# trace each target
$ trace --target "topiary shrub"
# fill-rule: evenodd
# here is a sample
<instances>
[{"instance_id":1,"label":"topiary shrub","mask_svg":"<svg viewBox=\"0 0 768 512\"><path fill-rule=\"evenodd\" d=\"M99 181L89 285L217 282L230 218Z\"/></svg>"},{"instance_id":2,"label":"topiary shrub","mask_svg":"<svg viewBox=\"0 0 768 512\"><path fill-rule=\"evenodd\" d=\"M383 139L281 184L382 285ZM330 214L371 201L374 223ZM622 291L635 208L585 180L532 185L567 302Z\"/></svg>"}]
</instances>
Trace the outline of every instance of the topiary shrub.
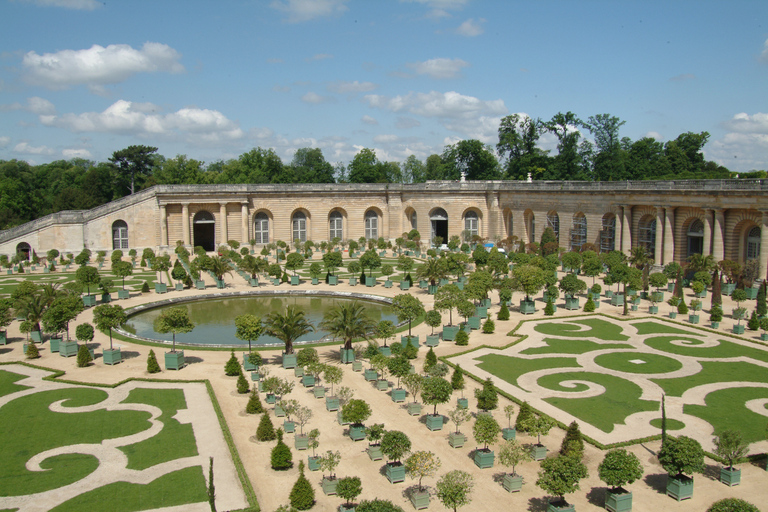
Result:
<instances>
[{"instance_id":1,"label":"topiary shrub","mask_svg":"<svg viewBox=\"0 0 768 512\"><path fill-rule=\"evenodd\" d=\"M319 362L319 356L316 349L310 347L306 347L298 351L297 356L297 366L305 367L310 364Z\"/></svg>"},{"instance_id":2,"label":"topiary shrub","mask_svg":"<svg viewBox=\"0 0 768 512\"><path fill-rule=\"evenodd\" d=\"M578 423L574 420L569 426L563 439L560 450L560 454L565 455L573 455L581 458L584 452L584 444Z\"/></svg>"},{"instance_id":3,"label":"topiary shrub","mask_svg":"<svg viewBox=\"0 0 768 512\"><path fill-rule=\"evenodd\" d=\"M490 334L494 333L495 329L495 322L490 318L488 318L484 323L482 328L482 332L486 334Z\"/></svg>"},{"instance_id":4,"label":"topiary shrub","mask_svg":"<svg viewBox=\"0 0 768 512\"><path fill-rule=\"evenodd\" d=\"M242 371L239 374L236 386L238 394L245 394L249 392L250 386Z\"/></svg>"},{"instance_id":5,"label":"topiary shrub","mask_svg":"<svg viewBox=\"0 0 768 512\"><path fill-rule=\"evenodd\" d=\"M153 350L150 350L147 360L147 372L151 374L157 373L161 371L161 369L159 365L155 354Z\"/></svg>"},{"instance_id":6,"label":"topiary shrub","mask_svg":"<svg viewBox=\"0 0 768 512\"><path fill-rule=\"evenodd\" d=\"M291 506L298 510L309 510L315 505L315 494L311 484L304 474L304 464L302 460L299 464L299 476L296 482L292 488L289 496Z\"/></svg>"},{"instance_id":7,"label":"topiary shrub","mask_svg":"<svg viewBox=\"0 0 768 512\"><path fill-rule=\"evenodd\" d=\"M546 305L544 309L544 315L547 316L553 316L555 312L554 306L552 301L550 300L552 299L548 299Z\"/></svg>"},{"instance_id":8,"label":"topiary shrub","mask_svg":"<svg viewBox=\"0 0 768 512\"><path fill-rule=\"evenodd\" d=\"M750 318L747 324L747 326L749 330L755 331L759 329L759 318L758 318L756 310L753 310Z\"/></svg>"},{"instance_id":9,"label":"topiary shrub","mask_svg":"<svg viewBox=\"0 0 768 512\"><path fill-rule=\"evenodd\" d=\"M423 366L423 370L425 374L429 373L430 369L437 364L438 360L436 355L434 352L432 347L430 347L428 352L425 357L425 361Z\"/></svg>"},{"instance_id":10,"label":"topiary shrub","mask_svg":"<svg viewBox=\"0 0 768 512\"><path fill-rule=\"evenodd\" d=\"M77 360L77 366L81 368L88 366L93 359L86 345L82 345L78 347Z\"/></svg>"},{"instance_id":11,"label":"topiary shrub","mask_svg":"<svg viewBox=\"0 0 768 512\"><path fill-rule=\"evenodd\" d=\"M469 336L467 332L466 332L462 329L456 334L455 341L456 345L463 346L467 346L469 341Z\"/></svg>"},{"instance_id":12,"label":"topiary shrub","mask_svg":"<svg viewBox=\"0 0 768 512\"><path fill-rule=\"evenodd\" d=\"M289 469L293 466L292 457L292 453L290 449L283 441L283 434L282 429L277 429L277 445L272 449L270 458L272 469L282 471ZM267 417L269 415L266 414L263 416Z\"/></svg>"},{"instance_id":13,"label":"topiary shrub","mask_svg":"<svg viewBox=\"0 0 768 512\"><path fill-rule=\"evenodd\" d=\"M677 310L678 314L683 315L688 314L688 308L684 300L680 300L679 304L677 306Z\"/></svg>"},{"instance_id":14,"label":"topiary shrub","mask_svg":"<svg viewBox=\"0 0 768 512\"><path fill-rule=\"evenodd\" d=\"M725 498L713 503L707 510L707 512L759 512L758 507L744 500L736 498Z\"/></svg>"},{"instance_id":15,"label":"topiary shrub","mask_svg":"<svg viewBox=\"0 0 768 512\"><path fill-rule=\"evenodd\" d=\"M418 357L418 348L409 342L403 349L402 351L402 355L403 355L410 360L415 359Z\"/></svg>"},{"instance_id":16,"label":"topiary shrub","mask_svg":"<svg viewBox=\"0 0 768 512\"><path fill-rule=\"evenodd\" d=\"M516 421L515 427L518 432L527 432L526 426L530 424L531 420L534 418L534 414L532 408L526 400L521 406L517 416Z\"/></svg>"},{"instance_id":17,"label":"topiary shrub","mask_svg":"<svg viewBox=\"0 0 768 512\"><path fill-rule=\"evenodd\" d=\"M377 498L371 501L363 500L355 507L356 512L405 512L402 508L394 504L388 500L381 500Z\"/></svg>"},{"instance_id":18,"label":"topiary shrub","mask_svg":"<svg viewBox=\"0 0 768 512\"><path fill-rule=\"evenodd\" d=\"M239 362L237 358L234 353L234 348L231 351L231 356L225 365L225 375L230 376L237 376L241 374L241 367Z\"/></svg>"},{"instance_id":19,"label":"topiary shrub","mask_svg":"<svg viewBox=\"0 0 768 512\"><path fill-rule=\"evenodd\" d=\"M596 308L593 300L591 296L590 295L584 305L583 310L585 312L594 312Z\"/></svg>"},{"instance_id":20,"label":"topiary shrub","mask_svg":"<svg viewBox=\"0 0 768 512\"><path fill-rule=\"evenodd\" d=\"M263 413L264 409L255 385L251 392L248 403L246 407L246 414L256 414Z\"/></svg>"},{"instance_id":21,"label":"topiary shrub","mask_svg":"<svg viewBox=\"0 0 768 512\"><path fill-rule=\"evenodd\" d=\"M266 441L270 441L276 439L276 435L275 430L271 421L269 414L264 414L261 419L256 432L256 439L263 442Z\"/></svg>"},{"instance_id":22,"label":"topiary shrub","mask_svg":"<svg viewBox=\"0 0 768 512\"><path fill-rule=\"evenodd\" d=\"M27 347L26 354L27 359L35 359L40 357L39 351L35 343L31 342L32 343L29 343Z\"/></svg>"},{"instance_id":23,"label":"topiary shrub","mask_svg":"<svg viewBox=\"0 0 768 512\"><path fill-rule=\"evenodd\" d=\"M504 321L509 320L510 316L510 313L508 308L506 304L502 304L502 305L497 315L497 320Z\"/></svg>"},{"instance_id":24,"label":"topiary shrub","mask_svg":"<svg viewBox=\"0 0 768 512\"><path fill-rule=\"evenodd\" d=\"M150 287L148 281L145 281L143 285L142 284L141 292L144 293L149 293L150 291ZM144 264L141 265L144 266Z\"/></svg>"},{"instance_id":25,"label":"topiary shrub","mask_svg":"<svg viewBox=\"0 0 768 512\"><path fill-rule=\"evenodd\" d=\"M477 400L478 408L482 409L485 411L496 409L498 405L498 395L496 390L490 377L484 381L482 390L475 390L475 396Z\"/></svg>"}]
</instances>

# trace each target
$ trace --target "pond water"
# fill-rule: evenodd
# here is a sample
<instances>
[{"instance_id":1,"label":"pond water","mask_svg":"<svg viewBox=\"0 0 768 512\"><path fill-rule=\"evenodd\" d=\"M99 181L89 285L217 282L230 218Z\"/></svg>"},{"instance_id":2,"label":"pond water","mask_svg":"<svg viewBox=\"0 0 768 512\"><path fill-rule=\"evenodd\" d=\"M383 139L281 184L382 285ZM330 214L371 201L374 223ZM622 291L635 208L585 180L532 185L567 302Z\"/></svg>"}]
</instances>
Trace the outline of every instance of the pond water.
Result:
<instances>
[{"instance_id":1,"label":"pond water","mask_svg":"<svg viewBox=\"0 0 768 512\"><path fill-rule=\"evenodd\" d=\"M326 312L341 302L360 301L361 299L330 296L291 296L283 295L265 296L261 295L199 300L177 304L169 304L146 310L130 316L122 330L143 338L171 342L172 334L157 334L153 327L154 321L166 308L184 306L196 327L189 333L176 335L176 342L185 345L194 345L247 347L248 343L235 337L235 318L240 315L249 313L261 318L272 312L283 311L289 305L294 305L304 310L306 318L315 326L315 331L299 338L298 342L330 341L330 336L323 340L329 334L318 327ZM365 300L366 314L376 323L383 320L389 320L397 324L397 316L389 305L373 301ZM252 346L275 345L282 345L281 341L271 336L263 335L257 340L252 342Z\"/></svg>"}]
</instances>

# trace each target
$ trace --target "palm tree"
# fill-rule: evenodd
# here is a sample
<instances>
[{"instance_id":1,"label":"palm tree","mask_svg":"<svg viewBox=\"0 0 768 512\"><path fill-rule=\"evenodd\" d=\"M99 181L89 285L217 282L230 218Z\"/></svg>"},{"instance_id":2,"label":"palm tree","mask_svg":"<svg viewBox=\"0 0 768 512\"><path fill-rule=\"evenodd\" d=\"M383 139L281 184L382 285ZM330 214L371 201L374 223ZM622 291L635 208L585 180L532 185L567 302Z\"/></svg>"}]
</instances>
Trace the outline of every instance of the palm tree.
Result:
<instances>
[{"instance_id":1,"label":"palm tree","mask_svg":"<svg viewBox=\"0 0 768 512\"><path fill-rule=\"evenodd\" d=\"M352 341L356 338L361 338L368 339L373 332L376 325L374 321L365 313L365 306L356 302L340 303L326 313L320 327L328 331L335 337L344 339L344 350L352 349Z\"/></svg>"},{"instance_id":2,"label":"palm tree","mask_svg":"<svg viewBox=\"0 0 768 512\"><path fill-rule=\"evenodd\" d=\"M218 281L222 281L224 274L231 274L232 268L228 259L220 256L212 256L207 262L207 267L206 269L211 271L216 277Z\"/></svg>"},{"instance_id":3,"label":"palm tree","mask_svg":"<svg viewBox=\"0 0 768 512\"><path fill-rule=\"evenodd\" d=\"M696 272L703 271L711 273L716 267L716 262L713 255L704 255L695 253L689 256L689 260L687 268L689 271L695 274Z\"/></svg>"},{"instance_id":4,"label":"palm tree","mask_svg":"<svg viewBox=\"0 0 768 512\"><path fill-rule=\"evenodd\" d=\"M18 306L18 313L29 322L33 327L32 331L40 331L40 322L45 311L48 305L48 299L43 293L38 292L31 295L24 297L20 302Z\"/></svg>"},{"instance_id":5,"label":"palm tree","mask_svg":"<svg viewBox=\"0 0 768 512\"><path fill-rule=\"evenodd\" d=\"M274 312L268 315L264 321L265 333L279 339L285 343L285 354L293 354L293 342L302 336L315 330L314 326L310 322L306 320L304 311L294 305L291 305L286 308L284 315L279 312Z\"/></svg>"},{"instance_id":6,"label":"palm tree","mask_svg":"<svg viewBox=\"0 0 768 512\"><path fill-rule=\"evenodd\" d=\"M648 252L645 247L641 245L631 249L630 256L628 260L631 265L642 271L642 280L643 290L648 290L648 280L650 272L650 268L654 263L653 255Z\"/></svg>"},{"instance_id":7,"label":"palm tree","mask_svg":"<svg viewBox=\"0 0 768 512\"><path fill-rule=\"evenodd\" d=\"M419 269L417 275L419 279L428 280L433 287L440 281L438 280L445 278L448 274L448 269L445 260L441 258L429 258Z\"/></svg>"}]
</instances>

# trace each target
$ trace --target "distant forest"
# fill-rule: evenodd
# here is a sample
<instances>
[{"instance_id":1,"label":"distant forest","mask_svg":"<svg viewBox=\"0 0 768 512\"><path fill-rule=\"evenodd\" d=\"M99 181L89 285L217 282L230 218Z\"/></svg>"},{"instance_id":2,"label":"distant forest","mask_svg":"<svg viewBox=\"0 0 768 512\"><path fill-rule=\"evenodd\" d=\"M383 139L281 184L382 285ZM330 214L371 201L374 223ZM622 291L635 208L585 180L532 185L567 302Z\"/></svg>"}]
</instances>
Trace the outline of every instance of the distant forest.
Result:
<instances>
[{"instance_id":1,"label":"distant forest","mask_svg":"<svg viewBox=\"0 0 768 512\"><path fill-rule=\"evenodd\" d=\"M107 162L97 162L81 159L63 160L34 166L18 160L0 161L0 229L6 229L57 211L89 209L157 184L396 183L417 183L429 180L458 180L463 173L468 180L526 180L529 174L535 180L565 180L598 181L670 179L726 179L734 177L726 168L705 160L702 151L710 134L686 132L665 143L647 137L634 141L626 137L619 138L619 129L625 122L607 114L592 116L585 121L568 112L557 114L549 121L513 115L503 118L498 131L499 140L495 148L472 138L445 147L442 154L432 154L424 162L412 155L404 162L380 161L373 149L364 148L348 163L328 163L319 148L300 148L289 164L284 164L273 149L255 148L231 160L206 163L179 155L172 159L157 154L157 148L149 146L132 146L114 152ZM556 155L537 147L540 137L546 133L554 135L558 141ZM765 177L765 171L756 171L739 177ZM594 143L586 139L574 127L590 132Z\"/></svg>"}]
</instances>

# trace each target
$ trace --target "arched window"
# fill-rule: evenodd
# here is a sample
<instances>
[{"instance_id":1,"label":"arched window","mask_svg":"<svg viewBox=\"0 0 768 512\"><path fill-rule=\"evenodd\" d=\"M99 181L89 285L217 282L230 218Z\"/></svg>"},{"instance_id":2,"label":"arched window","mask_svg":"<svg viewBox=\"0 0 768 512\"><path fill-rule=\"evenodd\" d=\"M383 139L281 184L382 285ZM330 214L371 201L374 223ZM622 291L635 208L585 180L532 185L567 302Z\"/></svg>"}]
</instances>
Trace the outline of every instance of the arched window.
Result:
<instances>
[{"instance_id":1,"label":"arched window","mask_svg":"<svg viewBox=\"0 0 768 512\"><path fill-rule=\"evenodd\" d=\"M22 242L17 245L16 249L16 253L20 260L28 261L32 252L31 246L27 242Z\"/></svg>"},{"instance_id":2,"label":"arched window","mask_svg":"<svg viewBox=\"0 0 768 512\"><path fill-rule=\"evenodd\" d=\"M703 254L703 245L704 227L703 222L699 219L694 219L689 226L687 235L688 247L688 251L687 255L690 256L694 254Z\"/></svg>"},{"instance_id":3,"label":"arched window","mask_svg":"<svg viewBox=\"0 0 768 512\"><path fill-rule=\"evenodd\" d=\"M615 250L615 237L616 219L614 214L607 214L603 216L602 223L602 227L600 235L600 251L603 253L609 252Z\"/></svg>"},{"instance_id":4,"label":"arched window","mask_svg":"<svg viewBox=\"0 0 768 512\"><path fill-rule=\"evenodd\" d=\"M465 224L464 229L469 239L479 234L478 223L478 214L474 211L468 211L465 215Z\"/></svg>"},{"instance_id":5,"label":"arched window","mask_svg":"<svg viewBox=\"0 0 768 512\"><path fill-rule=\"evenodd\" d=\"M372 210L370 210L365 213L365 237L368 239L378 239L378 216L376 212Z\"/></svg>"},{"instance_id":6,"label":"arched window","mask_svg":"<svg viewBox=\"0 0 768 512\"><path fill-rule=\"evenodd\" d=\"M293 241L298 240L301 242L306 242L306 216L302 211L298 211L293 214L292 220L292 227Z\"/></svg>"},{"instance_id":7,"label":"arched window","mask_svg":"<svg viewBox=\"0 0 768 512\"><path fill-rule=\"evenodd\" d=\"M749 231L747 236L746 257L747 260L758 259L760 256L761 228L755 226Z\"/></svg>"},{"instance_id":8,"label":"arched window","mask_svg":"<svg viewBox=\"0 0 768 512\"><path fill-rule=\"evenodd\" d=\"M573 227L571 237L571 249L574 251L580 251L582 246L586 243L587 237L587 221L585 216L581 213L577 213L573 219Z\"/></svg>"},{"instance_id":9,"label":"arched window","mask_svg":"<svg viewBox=\"0 0 768 512\"><path fill-rule=\"evenodd\" d=\"M436 208L431 212L430 217L431 233L430 240L432 240L436 237L441 237L444 241L448 239L448 219L447 212L441 208Z\"/></svg>"},{"instance_id":10,"label":"arched window","mask_svg":"<svg viewBox=\"0 0 768 512\"><path fill-rule=\"evenodd\" d=\"M644 221L641 220L639 228L639 246L644 247L647 253L652 257L655 253L656 233L657 227L657 223L655 218Z\"/></svg>"},{"instance_id":11,"label":"arched window","mask_svg":"<svg viewBox=\"0 0 768 512\"><path fill-rule=\"evenodd\" d=\"M417 215L415 211L412 213L410 217L411 229L413 230L417 230Z\"/></svg>"},{"instance_id":12,"label":"arched window","mask_svg":"<svg viewBox=\"0 0 768 512\"><path fill-rule=\"evenodd\" d=\"M336 210L330 213L329 220L329 234L330 240L337 238L343 241L343 219L342 214Z\"/></svg>"},{"instance_id":13,"label":"arched window","mask_svg":"<svg viewBox=\"0 0 768 512\"><path fill-rule=\"evenodd\" d=\"M555 234L556 239L559 241L559 215L554 211L548 213L547 218L547 227L551 227Z\"/></svg>"},{"instance_id":14,"label":"arched window","mask_svg":"<svg viewBox=\"0 0 768 512\"><path fill-rule=\"evenodd\" d=\"M214 250L215 246L215 221L213 215L209 212L205 210L201 210L196 213L193 218L193 245L203 247L205 251L209 252Z\"/></svg>"},{"instance_id":15,"label":"arched window","mask_svg":"<svg viewBox=\"0 0 768 512\"><path fill-rule=\"evenodd\" d=\"M121 220L116 220L112 225L113 250L124 250L129 248L128 237L128 228L127 223Z\"/></svg>"},{"instance_id":16,"label":"arched window","mask_svg":"<svg viewBox=\"0 0 768 512\"><path fill-rule=\"evenodd\" d=\"M255 215L254 220L254 238L257 244L269 244L269 218L267 214L263 212L260 212Z\"/></svg>"},{"instance_id":17,"label":"arched window","mask_svg":"<svg viewBox=\"0 0 768 512\"><path fill-rule=\"evenodd\" d=\"M511 237L514 236L513 221L513 215L510 211L507 216L507 237Z\"/></svg>"}]
</instances>

